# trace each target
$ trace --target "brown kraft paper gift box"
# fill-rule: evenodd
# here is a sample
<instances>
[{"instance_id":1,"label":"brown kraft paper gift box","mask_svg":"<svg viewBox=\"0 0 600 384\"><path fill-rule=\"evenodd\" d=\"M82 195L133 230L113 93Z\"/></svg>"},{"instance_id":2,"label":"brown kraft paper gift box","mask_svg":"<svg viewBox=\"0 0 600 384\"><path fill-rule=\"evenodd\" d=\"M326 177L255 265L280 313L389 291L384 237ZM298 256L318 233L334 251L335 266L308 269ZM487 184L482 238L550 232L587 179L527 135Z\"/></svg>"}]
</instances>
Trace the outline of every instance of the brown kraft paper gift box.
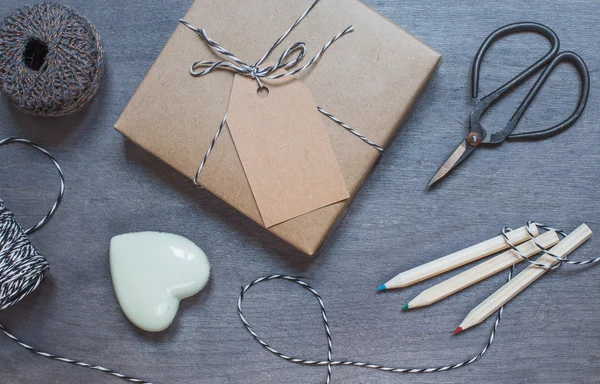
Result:
<instances>
[{"instance_id":1,"label":"brown kraft paper gift box","mask_svg":"<svg viewBox=\"0 0 600 384\"><path fill-rule=\"evenodd\" d=\"M356 30L334 43L316 64L296 77L310 88L317 104L372 141L385 148L427 84L440 59L439 54L358 0L322 0L271 55L267 61L276 61L284 50L295 42L305 42L308 50L306 57L299 67L316 54L326 42L350 25ZM203 77L192 77L189 71L191 63L201 60L221 61L195 33L180 23L116 123L115 129L192 180L227 110L235 74L225 70L216 70ZM205 29L210 37L238 57L250 64L258 60L310 5L314 0L256 0L250 1L228 0L196 0L183 18L192 25ZM379 152L320 113L351 197L270 227L269 231L308 255L315 254L332 231L379 157ZM198 183L254 221L265 227L230 133L226 125L198 179Z\"/></svg>"}]
</instances>

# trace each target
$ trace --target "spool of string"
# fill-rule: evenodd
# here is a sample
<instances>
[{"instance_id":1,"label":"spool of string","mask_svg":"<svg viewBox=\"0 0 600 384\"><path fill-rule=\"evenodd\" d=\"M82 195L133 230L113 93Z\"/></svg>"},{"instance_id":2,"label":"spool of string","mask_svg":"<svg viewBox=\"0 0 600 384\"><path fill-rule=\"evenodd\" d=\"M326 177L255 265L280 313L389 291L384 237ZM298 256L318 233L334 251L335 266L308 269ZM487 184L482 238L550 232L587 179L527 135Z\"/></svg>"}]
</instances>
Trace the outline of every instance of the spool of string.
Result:
<instances>
[{"instance_id":1,"label":"spool of string","mask_svg":"<svg viewBox=\"0 0 600 384\"><path fill-rule=\"evenodd\" d=\"M13 14L5 19L0 28L0 89L16 108L25 113L40 116L63 116L80 110L96 95L104 76L104 53L96 28L84 17L70 7L53 3L40 3L19 9Z\"/></svg>"},{"instance_id":2,"label":"spool of string","mask_svg":"<svg viewBox=\"0 0 600 384\"><path fill-rule=\"evenodd\" d=\"M54 163L60 178L60 189L58 197L50 210L38 224L24 231L17 221L13 213L5 207L4 202L0 199L0 311L16 304L36 289L43 281L49 269L49 265L46 259L36 251L28 236L42 228L52 217L60 205L64 194L65 185L63 172L55 158L47 151L31 141L20 138L9 138L0 141L0 147L14 143L26 145L36 149L46 155ZM24 342L8 331L4 325L0 324L0 331L24 348L38 355L58 361L103 372L115 377L134 383L149 383L143 380L134 378L98 365L94 365L45 352L37 349Z\"/></svg>"},{"instance_id":3,"label":"spool of string","mask_svg":"<svg viewBox=\"0 0 600 384\"><path fill-rule=\"evenodd\" d=\"M4 202L0 199L0 310L6 309L22 300L40 285L49 269L49 265L46 259L35 249L28 236L41 228L50 220L61 203L64 192L64 178L61 168L51 154L36 144L27 140L16 138L0 140L0 146L15 143L25 144L39 150L51 159L55 165L59 173L61 183L59 195L51 209L38 224L31 228L24 230L17 221L13 213L6 208Z\"/></svg>"},{"instance_id":4,"label":"spool of string","mask_svg":"<svg viewBox=\"0 0 600 384\"><path fill-rule=\"evenodd\" d=\"M38 287L43 280L49 268L47 260L36 251L25 233L16 220L13 213L4 207L4 202L0 199L0 310L3 310L17 303Z\"/></svg>"}]
</instances>

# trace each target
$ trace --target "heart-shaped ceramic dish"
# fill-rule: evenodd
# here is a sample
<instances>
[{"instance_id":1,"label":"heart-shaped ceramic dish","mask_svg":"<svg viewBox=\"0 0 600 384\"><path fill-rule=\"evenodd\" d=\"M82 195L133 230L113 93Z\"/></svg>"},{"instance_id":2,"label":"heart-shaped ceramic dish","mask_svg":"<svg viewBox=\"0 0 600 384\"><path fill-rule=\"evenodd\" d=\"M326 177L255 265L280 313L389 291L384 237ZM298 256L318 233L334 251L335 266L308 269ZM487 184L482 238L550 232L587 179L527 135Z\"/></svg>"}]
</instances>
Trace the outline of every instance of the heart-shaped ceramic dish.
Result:
<instances>
[{"instance_id":1,"label":"heart-shaped ceramic dish","mask_svg":"<svg viewBox=\"0 0 600 384\"><path fill-rule=\"evenodd\" d=\"M140 232L115 236L110 242L110 266L114 289L119 303L126 317L139 328L151 332L159 332L169 327L175 318L181 300L196 294L204 288L208 281L210 273L210 265L204 252L190 240L178 235L156 232Z\"/></svg>"}]
</instances>

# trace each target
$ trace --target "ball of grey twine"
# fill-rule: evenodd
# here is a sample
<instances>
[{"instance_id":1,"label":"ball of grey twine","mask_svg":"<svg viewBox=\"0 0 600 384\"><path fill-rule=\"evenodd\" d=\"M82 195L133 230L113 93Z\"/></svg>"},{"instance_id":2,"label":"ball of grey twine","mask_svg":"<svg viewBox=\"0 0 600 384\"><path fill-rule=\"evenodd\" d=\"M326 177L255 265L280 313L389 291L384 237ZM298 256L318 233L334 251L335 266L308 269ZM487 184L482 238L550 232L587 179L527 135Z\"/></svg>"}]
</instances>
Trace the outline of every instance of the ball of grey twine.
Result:
<instances>
[{"instance_id":1,"label":"ball of grey twine","mask_svg":"<svg viewBox=\"0 0 600 384\"><path fill-rule=\"evenodd\" d=\"M96 95L104 76L104 53L96 28L83 16L70 7L54 3L41 3L21 8L5 19L0 28L0 88L5 95L19 111L38 116L63 116L80 110Z\"/></svg>"}]
</instances>

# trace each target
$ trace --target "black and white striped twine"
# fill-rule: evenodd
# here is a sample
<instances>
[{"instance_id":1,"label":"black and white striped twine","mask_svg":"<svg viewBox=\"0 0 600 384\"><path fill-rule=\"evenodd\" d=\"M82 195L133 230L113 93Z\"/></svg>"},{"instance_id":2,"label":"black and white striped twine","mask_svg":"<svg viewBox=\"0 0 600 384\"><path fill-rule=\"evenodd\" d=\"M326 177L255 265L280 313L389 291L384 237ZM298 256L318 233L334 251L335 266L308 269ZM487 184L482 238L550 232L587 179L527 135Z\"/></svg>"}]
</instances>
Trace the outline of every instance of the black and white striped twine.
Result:
<instances>
[{"instance_id":1,"label":"black and white striped twine","mask_svg":"<svg viewBox=\"0 0 600 384\"><path fill-rule=\"evenodd\" d=\"M209 61L203 60L194 62L190 67L190 73L196 77L201 77L209 74L216 69L228 70L240 75L250 77L257 82L259 89L264 87L261 79L274 80L295 75L306 70L321 58L330 46L345 35L354 31L353 25L348 27L329 40L313 58L301 67L289 72L274 74L278 70L292 68L299 64L305 57L307 49L305 43L299 42L293 44L283 52L276 64L263 68L259 68L271 53L279 46L292 31L310 12L321 0L316 0L311 5L296 21L291 27L286 30L260 59L253 65L247 64L209 37L204 29L195 27L185 20L181 19L181 23L196 33L215 54L225 56L230 61ZM317 107L318 111L366 143L382 154L384 149L321 108ZM194 178L194 184L198 185L198 179L217 140L227 120L226 114L211 142ZM290 55L297 51L297 56L290 61ZM200 67L205 69L199 71Z\"/></svg>"},{"instance_id":2,"label":"black and white striped twine","mask_svg":"<svg viewBox=\"0 0 600 384\"><path fill-rule=\"evenodd\" d=\"M532 260L526 255L521 252L510 240L507 235L512 229L507 227L503 228L502 235L505 241L512 250L519 256L530 264L536 267L543 268L541 269L555 270L559 268L564 264L579 265L586 265L600 262L600 257L582 261L573 261L558 256L549 251L539 244L535 236L532 231L533 225L548 231L553 231L564 238L568 235L564 231L547 226L530 220L527 224L526 228L529 235L534 244L540 249L542 253L560 262L552 266L549 266Z\"/></svg>"},{"instance_id":3,"label":"black and white striped twine","mask_svg":"<svg viewBox=\"0 0 600 384\"><path fill-rule=\"evenodd\" d=\"M57 169L60 180L59 194L49 212L34 226L26 230L21 228L11 212L5 207L4 202L0 199L0 310L6 309L20 301L39 286L48 270L49 266L45 258L37 252L30 242L28 236L43 227L52 217L61 203L65 187L63 172L55 158L47 151L33 142L20 138L7 138L0 140L0 146L12 144L19 144L29 146L41 152L51 160Z\"/></svg>"},{"instance_id":4,"label":"black and white striped twine","mask_svg":"<svg viewBox=\"0 0 600 384\"><path fill-rule=\"evenodd\" d=\"M482 357L493 343L498 326L503 315L504 305L499 309L488 339L486 344L482 350L470 359L455 364L436 367L424 368L420 367L412 368L392 367L362 362L332 360L332 338L324 303L319 293L307 283L296 277L285 275L270 275L258 279L243 287L238 300L238 314L245 327L257 342L270 352L287 361L298 364L310 366L327 366L326 384L331 383L331 367L336 366L350 366L366 368L388 372L399 373L432 373L452 370L472 364ZM289 356L276 350L263 340L252 328L243 314L242 305L243 300L248 290L257 284L271 280L282 280L294 283L306 289L316 297L319 304L324 324L328 347L327 352L327 360L310 360ZM553 270L558 268L563 264L583 265L596 263L600 261L600 257L583 261L572 261L554 255L538 244L530 228L535 225L548 231L552 230L564 237L568 236L565 232L542 224L531 221L527 227L530 237L543 253L561 261L552 268L531 260L520 252L510 241L506 235L511 229L506 227L502 231L502 235L511 249L534 266ZM509 271L507 281L512 279L514 271L514 265Z\"/></svg>"},{"instance_id":5,"label":"black and white striped twine","mask_svg":"<svg viewBox=\"0 0 600 384\"><path fill-rule=\"evenodd\" d=\"M437 367L426 368L420 367L413 368L391 367L375 364L363 362L333 360L332 355L332 338L328 320L323 300L318 292L308 284L296 277L284 275L270 275L258 279L242 288L238 301L238 313L243 324L256 341L269 351L279 357L293 363L310 366L327 366L326 384L330 384L331 380L333 366L349 366L367 368L386 372L399 373L430 373L447 371L452 370L469 365L480 359L488 350L494 340L496 331L503 314L504 307L500 308L497 315L489 337L487 342L483 349L476 355L468 360L454 364ZM292 282L304 288L313 294L318 299L324 325L328 345L327 350L327 360L308 360L296 357L292 357L278 351L265 342L251 327L243 314L242 303L247 291L253 286L263 282L277 279ZM514 269L512 267L508 275L508 281L511 280Z\"/></svg>"},{"instance_id":6,"label":"black and white striped twine","mask_svg":"<svg viewBox=\"0 0 600 384\"><path fill-rule=\"evenodd\" d=\"M40 222L38 222L35 226L24 231L27 236L35 232L46 224L52 217L60 205L61 204L65 189L65 184L64 175L60 166L54 157L46 150L30 140L14 137L13 137L0 140L0 146L11 144L19 144L31 147L41 152L49 158L57 169L60 181L59 195L55 202L49 211Z\"/></svg>"},{"instance_id":7,"label":"black and white striped twine","mask_svg":"<svg viewBox=\"0 0 600 384\"><path fill-rule=\"evenodd\" d=\"M317 107L318 111L354 135L360 138L364 142L368 144L375 149L381 153L385 150L380 146L370 140L343 122L338 119L334 116L320 107Z\"/></svg>"},{"instance_id":8,"label":"black and white striped twine","mask_svg":"<svg viewBox=\"0 0 600 384\"><path fill-rule=\"evenodd\" d=\"M28 237L16 221L13 214L5 208L3 201L0 199L0 310L3 310L19 302L39 286L48 270L49 266L45 258L37 252L30 242Z\"/></svg>"}]
</instances>

